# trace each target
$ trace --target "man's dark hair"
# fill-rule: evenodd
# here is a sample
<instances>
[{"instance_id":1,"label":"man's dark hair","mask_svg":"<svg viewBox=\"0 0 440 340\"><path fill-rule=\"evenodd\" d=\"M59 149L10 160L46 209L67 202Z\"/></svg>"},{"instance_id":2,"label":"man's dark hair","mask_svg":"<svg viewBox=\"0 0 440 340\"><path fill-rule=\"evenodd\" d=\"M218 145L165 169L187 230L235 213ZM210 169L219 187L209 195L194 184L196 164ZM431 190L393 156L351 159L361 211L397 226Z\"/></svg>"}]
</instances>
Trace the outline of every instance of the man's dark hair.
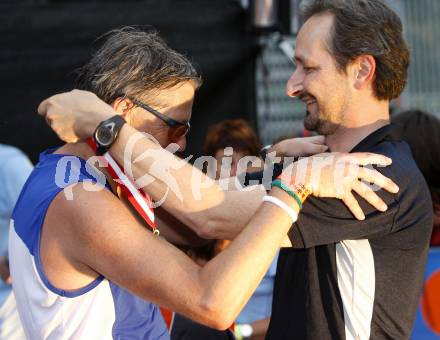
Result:
<instances>
[{"instance_id":1,"label":"man's dark hair","mask_svg":"<svg viewBox=\"0 0 440 340\"><path fill-rule=\"evenodd\" d=\"M329 52L334 56L338 69L345 71L348 64L360 55L370 55L374 57L376 62L376 70L373 88L376 98L380 100L390 100L399 96L405 87L409 62L409 52L402 34L402 23L397 14L379 0L312 0L306 2L302 9L303 20L305 21L315 14L331 13L335 17L328 45Z\"/></svg>"},{"instance_id":2,"label":"man's dark hair","mask_svg":"<svg viewBox=\"0 0 440 340\"><path fill-rule=\"evenodd\" d=\"M191 62L184 56L168 47L155 31L145 31L132 27L124 27L107 32L103 37L107 39L88 63L78 70L77 88L90 91L94 93L105 102L110 103L122 94L136 98L149 91L169 88L188 80L193 80L197 88L201 84L201 80Z\"/></svg>"}]
</instances>

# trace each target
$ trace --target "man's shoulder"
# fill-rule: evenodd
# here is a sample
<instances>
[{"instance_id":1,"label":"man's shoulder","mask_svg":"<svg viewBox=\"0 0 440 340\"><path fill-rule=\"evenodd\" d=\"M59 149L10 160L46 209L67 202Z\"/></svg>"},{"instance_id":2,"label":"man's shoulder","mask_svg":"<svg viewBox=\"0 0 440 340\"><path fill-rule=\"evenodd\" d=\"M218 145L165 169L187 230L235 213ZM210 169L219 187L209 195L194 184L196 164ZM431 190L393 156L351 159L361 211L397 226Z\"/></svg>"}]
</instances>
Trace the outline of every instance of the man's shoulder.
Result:
<instances>
[{"instance_id":1,"label":"man's shoulder","mask_svg":"<svg viewBox=\"0 0 440 340\"><path fill-rule=\"evenodd\" d=\"M396 215L393 219L393 230L397 231L410 227L418 226L416 231L413 227L414 232L422 232L421 228L429 233L432 227L432 209L431 196L426 182L414 159L407 143L403 141L385 141L371 150L371 152L381 153L391 158L393 161L390 166L376 169L391 179L399 186L399 192L393 196L398 208Z\"/></svg>"},{"instance_id":2,"label":"man's shoulder","mask_svg":"<svg viewBox=\"0 0 440 340\"><path fill-rule=\"evenodd\" d=\"M67 235L72 232L76 234L80 234L84 232L88 232L91 225L96 225L98 228L104 229L107 223L111 222L112 216L119 213L119 209L124 209L123 204L108 190L98 184L95 185L87 182L83 183L77 183L65 188L56 195L51 202L42 222L41 228L44 226L45 231L52 234L57 235L59 239L69 242Z\"/></svg>"},{"instance_id":3,"label":"man's shoulder","mask_svg":"<svg viewBox=\"0 0 440 340\"><path fill-rule=\"evenodd\" d=\"M25 192L26 199L36 198L42 200L52 198L62 190L66 191L67 195L68 188L81 182L101 185L104 188L107 184L105 176L97 169L78 156L71 155L55 154L47 151L40 154L40 160L36 166L27 184Z\"/></svg>"},{"instance_id":4,"label":"man's shoulder","mask_svg":"<svg viewBox=\"0 0 440 340\"><path fill-rule=\"evenodd\" d=\"M396 197L401 199L401 194L404 193L407 188L411 187L411 191L415 194L418 194L424 196L429 196L429 191L426 182L413 157L410 149L408 145L405 141L384 141L367 151L375 153L382 154L392 159L392 164L386 167L376 167L377 170L394 181L400 188L399 193Z\"/></svg>"},{"instance_id":5,"label":"man's shoulder","mask_svg":"<svg viewBox=\"0 0 440 340\"><path fill-rule=\"evenodd\" d=\"M100 183L99 177L95 174L85 165L85 161L78 157L66 155L58 155L50 153L43 153L39 162L31 174L22 191L15 206L12 216L15 225L15 229L20 238L24 241L30 250L34 252L38 242L40 231L45 220L49 209L53 212L59 210L61 214L72 216L70 211L64 210L68 204L60 204L60 202L66 201L71 203L70 206L83 204L83 206L90 205L92 201L85 203L82 202L78 193L82 190L96 192L95 198L99 196L97 191L104 191L105 183Z\"/></svg>"}]
</instances>

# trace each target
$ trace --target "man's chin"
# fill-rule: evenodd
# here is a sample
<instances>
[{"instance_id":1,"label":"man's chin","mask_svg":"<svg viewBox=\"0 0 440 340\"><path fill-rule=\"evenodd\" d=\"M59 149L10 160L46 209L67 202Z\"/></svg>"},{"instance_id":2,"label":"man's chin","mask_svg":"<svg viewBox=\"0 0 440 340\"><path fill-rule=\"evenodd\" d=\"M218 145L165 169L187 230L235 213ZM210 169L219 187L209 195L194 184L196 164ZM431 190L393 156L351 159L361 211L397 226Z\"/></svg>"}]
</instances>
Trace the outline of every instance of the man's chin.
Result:
<instances>
[{"instance_id":1,"label":"man's chin","mask_svg":"<svg viewBox=\"0 0 440 340\"><path fill-rule=\"evenodd\" d=\"M337 130L339 126L339 124L338 124L318 119L320 118L313 117L309 112L304 119L304 128L310 131L316 132L320 135L321 135L325 136L334 134Z\"/></svg>"},{"instance_id":2,"label":"man's chin","mask_svg":"<svg viewBox=\"0 0 440 340\"><path fill-rule=\"evenodd\" d=\"M303 122L305 128L310 131L316 131L316 130L318 127L319 122L319 118L315 115L309 111L306 111L306 115Z\"/></svg>"}]
</instances>

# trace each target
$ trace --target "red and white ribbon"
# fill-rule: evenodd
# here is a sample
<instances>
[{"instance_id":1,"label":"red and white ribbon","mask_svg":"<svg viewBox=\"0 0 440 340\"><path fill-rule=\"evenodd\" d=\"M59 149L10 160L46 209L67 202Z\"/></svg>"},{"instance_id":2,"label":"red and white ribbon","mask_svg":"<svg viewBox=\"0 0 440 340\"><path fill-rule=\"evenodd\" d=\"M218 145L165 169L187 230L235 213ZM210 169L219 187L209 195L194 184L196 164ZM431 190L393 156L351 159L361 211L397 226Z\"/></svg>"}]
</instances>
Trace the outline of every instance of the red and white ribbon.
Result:
<instances>
[{"instance_id":1,"label":"red and white ribbon","mask_svg":"<svg viewBox=\"0 0 440 340\"><path fill-rule=\"evenodd\" d=\"M107 161L108 166L107 168L110 175L116 183L131 204L138 213L153 230L154 234L159 235L159 231L156 226L154 212L152 207L153 203L151 197L142 190L137 188L133 180L125 174L123 167L118 164L107 151L102 157ZM92 139L88 139L87 143L96 154L97 147L96 143Z\"/></svg>"}]
</instances>

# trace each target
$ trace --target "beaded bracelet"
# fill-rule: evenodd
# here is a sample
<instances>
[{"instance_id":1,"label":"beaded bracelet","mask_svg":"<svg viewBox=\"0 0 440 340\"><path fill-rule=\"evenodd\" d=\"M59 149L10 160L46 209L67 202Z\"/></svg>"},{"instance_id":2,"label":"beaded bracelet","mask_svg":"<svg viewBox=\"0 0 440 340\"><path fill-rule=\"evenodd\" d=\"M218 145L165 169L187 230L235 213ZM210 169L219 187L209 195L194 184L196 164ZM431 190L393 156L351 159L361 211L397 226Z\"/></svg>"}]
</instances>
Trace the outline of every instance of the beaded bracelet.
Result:
<instances>
[{"instance_id":1,"label":"beaded bracelet","mask_svg":"<svg viewBox=\"0 0 440 340\"><path fill-rule=\"evenodd\" d=\"M272 182L272 187L277 187L281 189L287 193L293 198L294 198L298 205L300 209L302 208L302 204L303 202L297 194L286 185L279 179L278 178Z\"/></svg>"}]
</instances>

